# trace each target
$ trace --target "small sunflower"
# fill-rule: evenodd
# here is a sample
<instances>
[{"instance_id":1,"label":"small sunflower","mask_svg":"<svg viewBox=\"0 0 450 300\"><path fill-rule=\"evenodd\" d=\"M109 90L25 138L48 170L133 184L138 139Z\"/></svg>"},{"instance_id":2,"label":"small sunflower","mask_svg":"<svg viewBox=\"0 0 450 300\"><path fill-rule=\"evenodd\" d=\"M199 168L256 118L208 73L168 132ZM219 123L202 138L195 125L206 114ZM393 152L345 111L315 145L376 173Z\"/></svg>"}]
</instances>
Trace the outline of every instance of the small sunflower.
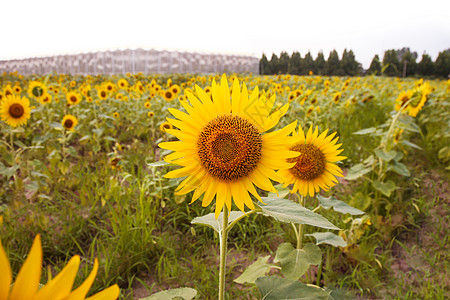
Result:
<instances>
[{"instance_id":1,"label":"small sunflower","mask_svg":"<svg viewBox=\"0 0 450 300\"><path fill-rule=\"evenodd\" d=\"M28 87L28 95L30 98L34 98L38 99L47 92L47 88L44 84L39 81L31 81Z\"/></svg>"},{"instance_id":2,"label":"small sunflower","mask_svg":"<svg viewBox=\"0 0 450 300\"><path fill-rule=\"evenodd\" d=\"M68 130L73 131L75 127L78 123L78 121L76 117L72 115L65 115L61 123L66 130Z\"/></svg>"},{"instance_id":3,"label":"small sunflower","mask_svg":"<svg viewBox=\"0 0 450 300\"><path fill-rule=\"evenodd\" d=\"M170 86L169 90L176 95L175 96L176 98L176 96L181 90L180 86L176 84L174 84Z\"/></svg>"},{"instance_id":4,"label":"small sunflower","mask_svg":"<svg viewBox=\"0 0 450 300\"><path fill-rule=\"evenodd\" d=\"M128 88L129 85L127 80L123 78L122 78L118 80L118 83L117 83L120 89L124 89Z\"/></svg>"},{"instance_id":5,"label":"small sunflower","mask_svg":"<svg viewBox=\"0 0 450 300\"><path fill-rule=\"evenodd\" d=\"M52 99L52 96L50 94L46 93L43 96L38 99L38 101L42 104L47 104L51 103Z\"/></svg>"},{"instance_id":6,"label":"small sunflower","mask_svg":"<svg viewBox=\"0 0 450 300\"><path fill-rule=\"evenodd\" d=\"M83 283L73 290L72 289L80 263L80 257L77 255L71 258L67 265L62 269L60 273L48 281L44 286L40 287L40 283L43 254L40 235L36 235L32 247L27 257L15 279L14 283L12 284L13 275L10 262L0 241L0 281L0 299L18 300L31 299L50 299L54 300L73 299L80 299L93 300L97 299L112 300L117 299L120 293L119 287L115 284L88 298L85 298L97 274L98 268L98 259L94 260L93 268L90 274Z\"/></svg>"},{"instance_id":7,"label":"small sunflower","mask_svg":"<svg viewBox=\"0 0 450 300\"><path fill-rule=\"evenodd\" d=\"M114 112L113 115L114 118L119 118L120 116L121 115L117 112Z\"/></svg>"},{"instance_id":8,"label":"small sunflower","mask_svg":"<svg viewBox=\"0 0 450 300\"><path fill-rule=\"evenodd\" d=\"M175 94L169 89L170 90L165 90L161 91L161 93L164 99L165 100L169 102L175 99L176 98L176 94Z\"/></svg>"},{"instance_id":9,"label":"small sunflower","mask_svg":"<svg viewBox=\"0 0 450 300\"><path fill-rule=\"evenodd\" d=\"M82 95L75 91L71 91L66 94L66 99L67 103L71 106L78 104L82 101Z\"/></svg>"},{"instance_id":10,"label":"small sunflower","mask_svg":"<svg viewBox=\"0 0 450 300\"><path fill-rule=\"evenodd\" d=\"M161 124L159 128L161 132L167 132L167 130L172 129L173 129L173 128L172 124L168 122L165 122Z\"/></svg>"},{"instance_id":11,"label":"small sunflower","mask_svg":"<svg viewBox=\"0 0 450 300\"><path fill-rule=\"evenodd\" d=\"M327 190L337 183L335 176L343 177L342 170L334 163L347 158L342 156L338 156L344 149L338 149L342 144L336 144L338 138L332 140L336 133L327 136L328 130L319 135L317 126L314 131L311 126L306 136L300 126L298 133L293 135L301 141L289 149L301 153L298 157L286 159L288 163L296 163L292 168L278 171L280 175L287 179L284 182L285 186L293 184L292 194L298 191L305 196L309 194L312 197L322 189Z\"/></svg>"},{"instance_id":12,"label":"small sunflower","mask_svg":"<svg viewBox=\"0 0 450 300\"><path fill-rule=\"evenodd\" d=\"M333 96L333 102L336 104L338 104L342 94L340 93L342 92L336 92Z\"/></svg>"},{"instance_id":13,"label":"small sunflower","mask_svg":"<svg viewBox=\"0 0 450 300\"><path fill-rule=\"evenodd\" d=\"M150 101L146 101L144 104L144 105L147 109L151 108L151 104Z\"/></svg>"},{"instance_id":14,"label":"small sunflower","mask_svg":"<svg viewBox=\"0 0 450 300\"><path fill-rule=\"evenodd\" d=\"M97 90L97 95L100 100L104 100L107 99L108 95L108 93L106 89L105 88L101 88Z\"/></svg>"},{"instance_id":15,"label":"small sunflower","mask_svg":"<svg viewBox=\"0 0 450 300\"><path fill-rule=\"evenodd\" d=\"M15 95L11 95L4 98L0 104L0 118L7 124L12 127L17 127L26 124L28 119L30 118L30 104L28 99L24 97L20 97Z\"/></svg>"},{"instance_id":16,"label":"small sunflower","mask_svg":"<svg viewBox=\"0 0 450 300\"><path fill-rule=\"evenodd\" d=\"M219 86L213 79L211 89L212 98L196 84L195 88L198 98L193 94L186 91L190 103L180 102L186 112L171 108L168 109L177 119L167 119L180 130L167 128L167 132L177 137L179 141L159 143L159 147L175 151L165 157L165 161L182 166L182 168L166 173L165 178L185 177L176 190L176 194L183 195L195 190L191 203L197 200L204 193L202 206L207 206L216 198L215 216L218 217L224 206L231 210L232 200L242 212L247 205L251 210L255 207L250 194L261 200L254 185L265 190L277 192L269 179L281 182L283 178L276 173L274 169L287 169L293 167L294 163L287 162L287 159L298 156L298 152L288 150L295 142L290 135L296 125L296 121L278 131L266 132L278 124L279 120L287 111L289 103L274 111L275 96L268 99L263 95L259 97L259 90L257 86L250 95L245 84L241 88L237 79L232 83L231 96L226 76L223 75Z\"/></svg>"},{"instance_id":17,"label":"small sunflower","mask_svg":"<svg viewBox=\"0 0 450 300\"><path fill-rule=\"evenodd\" d=\"M153 111L149 111L151 112L148 112L147 116L148 114L148 117L153 117L154 116L154 112Z\"/></svg>"},{"instance_id":18,"label":"small sunflower","mask_svg":"<svg viewBox=\"0 0 450 300\"><path fill-rule=\"evenodd\" d=\"M416 117L418 113L422 108L426 102L428 98L428 96L432 91L432 89L428 83L429 82L425 82L418 87L413 91L413 96L414 100L412 100L408 106L408 115L413 116L411 117Z\"/></svg>"},{"instance_id":19,"label":"small sunflower","mask_svg":"<svg viewBox=\"0 0 450 300\"><path fill-rule=\"evenodd\" d=\"M398 111L399 111L404 104L410 100L413 94L413 92L411 91L401 91L399 95L395 101L396 101L395 110Z\"/></svg>"}]
</instances>

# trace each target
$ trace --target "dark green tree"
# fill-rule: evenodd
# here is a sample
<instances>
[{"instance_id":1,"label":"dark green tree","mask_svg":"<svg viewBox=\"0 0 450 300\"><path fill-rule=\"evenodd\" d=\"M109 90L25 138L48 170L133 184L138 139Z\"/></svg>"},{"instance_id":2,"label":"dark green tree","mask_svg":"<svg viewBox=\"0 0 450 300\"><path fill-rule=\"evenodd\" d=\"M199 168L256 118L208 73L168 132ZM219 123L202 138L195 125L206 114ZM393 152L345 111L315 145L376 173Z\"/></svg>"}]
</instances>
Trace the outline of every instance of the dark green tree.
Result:
<instances>
[{"instance_id":1,"label":"dark green tree","mask_svg":"<svg viewBox=\"0 0 450 300\"><path fill-rule=\"evenodd\" d=\"M383 66L384 70L383 74L389 76L400 76L401 72L400 62L399 59L397 51L393 49L389 50L386 50L384 54L383 61Z\"/></svg>"},{"instance_id":2,"label":"dark green tree","mask_svg":"<svg viewBox=\"0 0 450 300\"><path fill-rule=\"evenodd\" d=\"M273 53L269 63L270 63L271 74L278 74L279 72L279 60L277 55Z\"/></svg>"},{"instance_id":3,"label":"dark green tree","mask_svg":"<svg viewBox=\"0 0 450 300\"><path fill-rule=\"evenodd\" d=\"M300 54L297 50L297 52L293 52L293 53L290 58L290 67L289 72L290 74L299 75L301 74L303 68L302 65L302 59Z\"/></svg>"},{"instance_id":4,"label":"dark green tree","mask_svg":"<svg viewBox=\"0 0 450 300\"><path fill-rule=\"evenodd\" d=\"M376 75L380 75L381 73L381 66L380 59L378 55L375 55L374 58L373 58L369 68L367 71L367 74L372 75L372 74Z\"/></svg>"},{"instance_id":5,"label":"dark green tree","mask_svg":"<svg viewBox=\"0 0 450 300\"><path fill-rule=\"evenodd\" d=\"M337 76L343 75L343 72L340 65L340 61L339 56L336 50L334 50L330 52L330 53L326 63L326 75L333 76L339 75Z\"/></svg>"},{"instance_id":6,"label":"dark green tree","mask_svg":"<svg viewBox=\"0 0 450 300\"><path fill-rule=\"evenodd\" d=\"M418 63L417 68L417 73L422 76L430 76L434 75L435 71L434 64L431 58L428 54L424 53L422 56L421 61Z\"/></svg>"},{"instance_id":7,"label":"dark green tree","mask_svg":"<svg viewBox=\"0 0 450 300\"><path fill-rule=\"evenodd\" d=\"M359 74L361 69L360 65L361 64L356 61L355 56L352 50L347 51L347 49L344 49L341 62L341 67L345 75L351 76L355 76Z\"/></svg>"},{"instance_id":8,"label":"dark green tree","mask_svg":"<svg viewBox=\"0 0 450 300\"><path fill-rule=\"evenodd\" d=\"M302 65L303 67L302 74L307 75L308 75L310 71L313 71L314 73L314 61L310 52L308 52L305 56L303 60L303 64Z\"/></svg>"},{"instance_id":9,"label":"dark green tree","mask_svg":"<svg viewBox=\"0 0 450 300\"><path fill-rule=\"evenodd\" d=\"M271 67L269 62L265 54L263 53L262 57L260 61L259 68L259 73L262 75L271 74Z\"/></svg>"},{"instance_id":10,"label":"dark green tree","mask_svg":"<svg viewBox=\"0 0 450 300\"><path fill-rule=\"evenodd\" d=\"M315 66L315 70L318 75L324 75L325 73L325 67L326 63L323 52L321 51L320 51L317 56L315 61L314 62Z\"/></svg>"},{"instance_id":11,"label":"dark green tree","mask_svg":"<svg viewBox=\"0 0 450 300\"><path fill-rule=\"evenodd\" d=\"M435 68L435 74L440 77L444 77L447 78L450 74L450 49L447 49L447 50L440 52L434 64Z\"/></svg>"},{"instance_id":12,"label":"dark green tree","mask_svg":"<svg viewBox=\"0 0 450 300\"><path fill-rule=\"evenodd\" d=\"M283 52L280 53L280 56L278 62L278 72L276 73L286 74L288 73L289 67L290 58L288 54L288 53L283 51Z\"/></svg>"}]
</instances>

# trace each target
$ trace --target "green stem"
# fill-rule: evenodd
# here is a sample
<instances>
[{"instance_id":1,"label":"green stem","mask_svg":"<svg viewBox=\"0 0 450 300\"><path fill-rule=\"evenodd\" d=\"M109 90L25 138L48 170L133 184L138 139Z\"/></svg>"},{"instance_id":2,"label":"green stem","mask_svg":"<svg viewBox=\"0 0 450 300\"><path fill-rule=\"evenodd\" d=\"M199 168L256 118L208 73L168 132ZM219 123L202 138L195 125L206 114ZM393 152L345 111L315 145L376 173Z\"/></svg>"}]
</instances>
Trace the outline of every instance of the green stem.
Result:
<instances>
[{"instance_id":1,"label":"green stem","mask_svg":"<svg viewBox=\"0 0 450 300\"><path fill-rule=\"evenodd\" d=\"M228 209L225 205L223 211L223 219L222 230L221 234L219 231L220 243L220 258L219 281L219 300L224 300L225 298L225 271L226 265L227 247L228 225L228 216L229 214Z\"/></svg>"},{"instance_id":2,"label":"green stem","mask_svg":"<svg viewBox=\"0 0 450 300\"><path fill-rule=\"evenodd\" d=\"M385 140L383 144L382 143L383 149L384 150L388 149L387 148L387 145L389 141L391 135L395 124L400 115L403 111L409 104L413 99L411 99L406 102L405 102L396 115L395 115L393 120L385 137Z\"/></svg>"},{"instance_id":3,"label":"green stem","mask_svg":"<svg viewBox=\"0 0 450 300\"><path fill-rule=\"evenodd\" d=\"M303 232L304 226L303 224L299 224L298 226L297 237L297 248L298 250L302 249ZM299 202L303 207L304 205L304 197L305 196L301 195L299 201Z\"/></svg>"}]
</instances>

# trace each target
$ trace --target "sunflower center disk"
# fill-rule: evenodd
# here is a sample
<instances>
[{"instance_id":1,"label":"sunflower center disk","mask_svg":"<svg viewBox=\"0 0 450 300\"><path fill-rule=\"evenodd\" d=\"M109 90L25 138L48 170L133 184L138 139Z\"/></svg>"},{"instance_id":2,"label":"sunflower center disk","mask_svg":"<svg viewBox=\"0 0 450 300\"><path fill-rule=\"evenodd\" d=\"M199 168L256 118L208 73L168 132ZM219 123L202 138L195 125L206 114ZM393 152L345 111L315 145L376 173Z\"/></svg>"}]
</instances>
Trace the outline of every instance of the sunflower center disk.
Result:
<instances>
[{"instance_id":1,"label":"sunflower center disk","mask_svg":"<svg viewBox=\"0 0 450 300\"><path fill-rule=\"evenodd\" d=\"M303 180L311 180L315 179L320 176L324 172L325 168L325 157L323 153L316 146L309 144L299 144L290 149L302 153L297 157L288 159L289 163L297 162L289 171L296 177Z\"/></svg>"},{"instance_id":2,"label":"sunflower center disk","mask_svg":"<svg viewBox=\"0 0 450 300\"><path fill-rule=\"evenodd\" d=\"M39 97L43 95L43 89L41 87L37 86L32 89L32 93L35 97Z\"/></svg>"},{"instance_id":3,"label":"sunflower center disk","mask_svg":"<svg viewBox=\"0 0 450 300\"><path fill-rule=\"evenodd\" d=\"M24 113L24 109L23 106L17 103L13 103L9 108L9 112L10 116L14 118L18 118L22 117Z\"/></svg>"},{"instance_id":4,"label":"sunflower center disk","mask_svg":"<svg viewBox=\"0 0 450 300\"><path fill-rule=\"evenodd\" d=\"M69 119L64 122L64 126L67 128L71 128L73 124L73 121Z\"/></svg>"},{"instance_id":5,"label":"sunflower center disk","mask_svg":"<svg viewBox=\"0 0 450 300\"><path fill-rule=\"evenodd\" d=\"M197 149L202 164L210 175L218 179L226 181L234 181L246 176L252 172L256 167L261 157L262 139L256 127L246 120L238 116L227 115L217 117L209 122L202 130L197 141Z\"/></svg>"}]
</instances>

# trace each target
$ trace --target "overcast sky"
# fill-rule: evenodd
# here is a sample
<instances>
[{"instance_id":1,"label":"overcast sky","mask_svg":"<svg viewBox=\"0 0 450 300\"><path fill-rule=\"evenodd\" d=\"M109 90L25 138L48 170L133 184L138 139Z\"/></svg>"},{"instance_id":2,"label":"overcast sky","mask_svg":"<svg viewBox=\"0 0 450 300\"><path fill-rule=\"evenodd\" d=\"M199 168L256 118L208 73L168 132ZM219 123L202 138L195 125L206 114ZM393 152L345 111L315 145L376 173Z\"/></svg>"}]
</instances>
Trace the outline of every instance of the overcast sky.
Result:
<instances>
[{"instance_id":1,"label":"overcast sky","mask_svg":"<svg viewBox=\"0 0 450 300\"><path fill-rule=\"evenodd\" d=\"M353 50L358 61L367 69L376 53L382 58L385 50L409 47L420 56L425 52L435 59L440 51L450 48L450 0L406 1L401 0L353 1L286 1L282 0L264 1L229 0L223 1L170 0L148 1L81 0L77 1L54 0L7 0L1 2L0 60L87 52L131 48L179 50L236 54L247 54L259 57L264 53L270 58L273 53L300 51L302 57L310 50L314 58L322 50L326 59L331 50L336 49L340 56L345 48Z\"/></svg>"}]
</instances>

